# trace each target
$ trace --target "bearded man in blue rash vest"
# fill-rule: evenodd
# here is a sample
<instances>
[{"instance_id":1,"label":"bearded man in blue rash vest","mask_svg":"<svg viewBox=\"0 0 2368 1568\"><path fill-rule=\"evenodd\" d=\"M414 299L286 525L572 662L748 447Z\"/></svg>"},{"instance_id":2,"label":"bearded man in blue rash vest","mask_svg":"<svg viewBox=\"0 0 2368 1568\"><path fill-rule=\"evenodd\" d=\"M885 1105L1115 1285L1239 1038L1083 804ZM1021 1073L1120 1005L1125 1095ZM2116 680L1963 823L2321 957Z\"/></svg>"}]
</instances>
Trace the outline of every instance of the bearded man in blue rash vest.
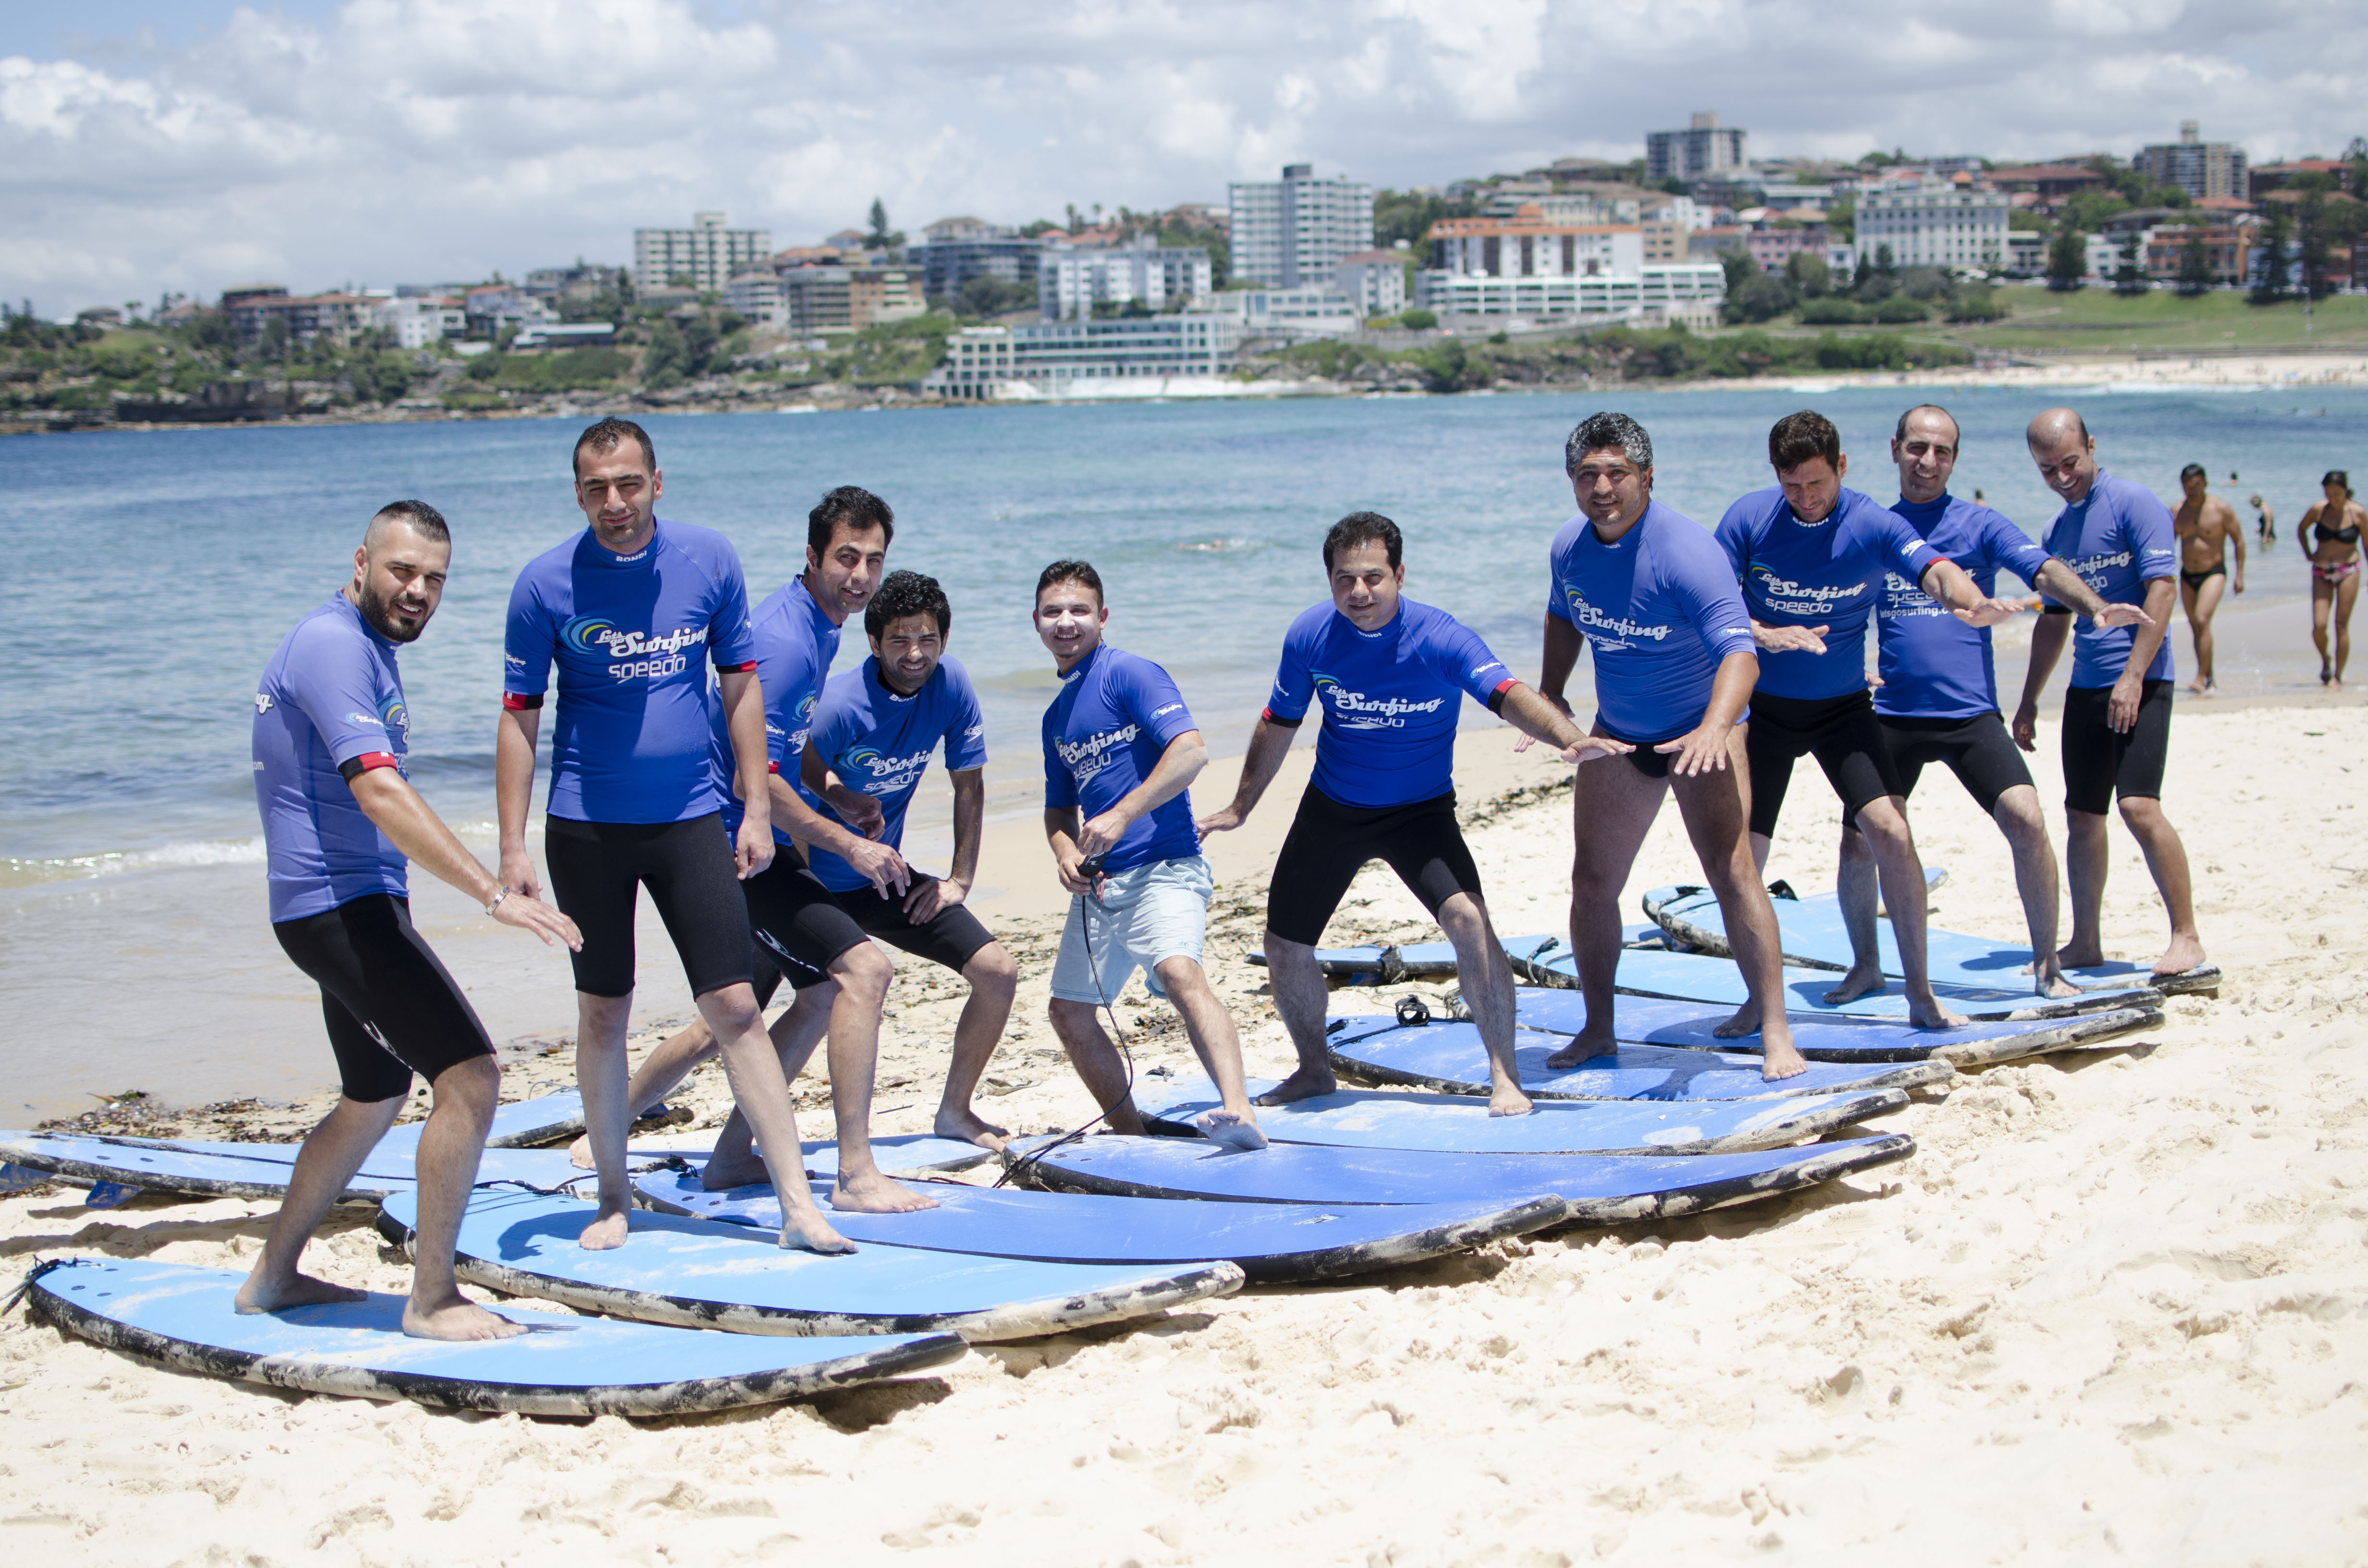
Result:
<instances>
[{"instance_id":1,"label":"bearded man in blue rash vest","mask_svg":"<svg viewBox=\"0 0 2368 1568\"><path fill-rule=\"evenodd\" d=\"M2062 753L2069 833L2066 856L2073 931L2057 958L2068 969L2102 963L2101 903L2108 867L2107 814L2114 801L2144 854L2170 920L2171 942L2152 967L2155 977L2167 978L2206 967L2206 958L2194 918L2190 867L2180 836L2161 809L2160 790L2167 761L2175 671L2166 636L2179 564L2176 527L2168 508L2146 487L2104 472L2096 463L2094 441L2076 410L2056 407L2036 416L2027 430L2027 444L2043 479L2065 504L2044 536L2048 549L2104 601L2144 606L2144 624L2110 624L2085 614L2074 624L2078 605L2051 597L2034 633L2025 687L2012 727L2018 744L2034 750L2036 706L2070 633L2075 657L2063 715Z\"/></svg>"},{"instance_id":2,"label":"bearded man in blue rash vest","mask_svg":"<svg viewBox=\"0 0 2368 1568\"><path fill-rule=\"evenodd\" d=\"M1924 879L1896 774L1875 712L1865 667L1865 634L1887 574L1895 572L1947 606L1970 627L1994 626L2017 608L1988 597L1955 564L1924 540L1904 517L1843 484L1849 467L1836 427L1821 415L1804 410L1775 422L1769 436L1770 460L1779 483L1730 505L1715 532L1742 586L1760 658L1748 740L1752 848L1761 872L1795 761L1814 755L1842 804L1844 824L1859 826L1874 858L1900 952L1911 1022L1922 1028L1960 1028L1966 1020L1935 997L1927 974ZM1826 995L1829 1004L1845 1001L1863 992L1839 985Z\"/></svg>"},{"instance_id":3,"label":"bearded man in blue rash vest","mask_svg":"<svg viewBox=\"0 0 2368 1568\"><path fill-rule=\"evenodd\" d=\"M1247 1094L1237 1028L1204 974L1202 957L1212 877L1191 812L1188 786L1207 763L1205 744L1176 686L1159 665L1104 642L1109 613L1100 575L1088 562L1064 559L1045 567L1037 585L1032 622L1061 678L1061 688L1043 716L1042 730L1046 785L1044 824L1059 882L1073 897L1051 981L1050 1022L1111 1130L1126 1134L1146 1131L1131 1096L1130 1073L1099 1019L1140 966L1152 994L1172 1003L1223 1103L1196 1124L1211 1139L1246 1152L1268 1146Z\"/></svg>"},{"instance_id":4,"label":"bearded man in blue rash vest","mask_svg":"<svg viewBox=\"0 0 2368 1568\"><path fill-rule=\"evenodd\" d=\"M1383 859L1440 924L1455 949L1462 994L1478 1025L1491 1066L1491 1115L1522 1115L1533 1108L1521 1090L1514 1053L1514 986L1509 963L1489 919L1475 863L1456 823L1452 772L1461 698L1468 696L1575 764L1631 750L1623 742L1582 734L1567 717L1511 675L1477 635L1443 610L1404 597L1403 537L1395 522L1373 512L1355 512L1335 523L1321 546L1332 597L1298 616L1286 633L1273 692L1255 728L1235 799L1198 824L1204 835L1240 827L1273 780L1311 704L1322 710L1315 770L1271 873L1264 944L1276 1006L1299 1056L1296 1071L1258 1102L1275 1106L1336 1090L1324 1037L1326 993L1315 953L1324 929L1358 871L1371 859Z\"/></svg>"},{"instance_id":5,"label":"bearded man in blue rash vest","mask_svg":"<svg viewBox=\"0 0 2368 1568\"><path fill-rule=\"evenodd\" d=\"M1890 572L1876 609L1879 686L1873 699L1904 799L1911 795L1927 763L1944 763L1998 827L2009 844L2034 958L2032 986L2039 995L2063 998L2078 993L2062 975L2056 951L2059 876L2034 785L1998 709L1990 630L1968 625L1896 572ZM1959 452L1960 428L1948 411L1926 403L1901 415L1891 444L1901 495L1892 508L1930 545L1962 569L1983 595L1993 595L1998 571L2006 570L2105 625L2133 625L2146 619L2137 606L2107 604L2008 517L1950 494L1948 486ZM1856 995L1881 987L1876 864L1860 830L1845 826L1838 877L1839 899L1852 947L1854 965L1836 990Z\"/></svg>"}]
</instances>

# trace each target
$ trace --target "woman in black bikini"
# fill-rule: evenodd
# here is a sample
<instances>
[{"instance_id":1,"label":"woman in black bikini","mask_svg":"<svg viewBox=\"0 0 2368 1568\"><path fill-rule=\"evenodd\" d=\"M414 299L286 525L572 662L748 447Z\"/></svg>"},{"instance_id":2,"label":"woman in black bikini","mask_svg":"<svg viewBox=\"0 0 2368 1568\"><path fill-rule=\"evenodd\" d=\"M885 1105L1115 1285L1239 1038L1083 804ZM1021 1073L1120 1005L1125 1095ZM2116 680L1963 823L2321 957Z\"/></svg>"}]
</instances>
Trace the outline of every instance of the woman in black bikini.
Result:
<instances>
[{"instance_id":1,"label":"woman in black bikini","mask_svg":"<svg viewBox=\"0 0 2368 1568\"><path fill-rule=\"evenodd\" d=\"M2311 507L2295 532L2312 569L2313 639L2322 660L2321 684L2340 690L2350 651L2349 623L2362 584L2362 527L2368 524L2368 510L2353 498L2346 471L2330 471L2323 479L2324 500ZM2328 647L2328 625L2331 612L2335 624L2335 650L2330 662Z\"/></svg>"}]
</instances>

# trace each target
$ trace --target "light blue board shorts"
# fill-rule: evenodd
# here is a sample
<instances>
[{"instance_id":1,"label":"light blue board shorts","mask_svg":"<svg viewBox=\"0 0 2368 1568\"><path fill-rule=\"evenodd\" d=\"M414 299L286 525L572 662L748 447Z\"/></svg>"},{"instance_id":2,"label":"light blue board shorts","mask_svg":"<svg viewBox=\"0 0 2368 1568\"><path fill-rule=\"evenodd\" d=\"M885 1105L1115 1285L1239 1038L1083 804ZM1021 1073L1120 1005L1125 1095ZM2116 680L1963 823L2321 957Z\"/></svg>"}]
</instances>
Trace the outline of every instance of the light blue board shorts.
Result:
<instances>
[{"instance_id":1,"label":"light blue board shorts","mask_svg":"<svg viewBox=\"0 0 2368 1568\"><path fill-rule=\"evenodd\" d=\"M1138 966L1153 996L1166 998L1155 967L1170 957L1202 960L1208 906L1213 885L1212 870L1205 857L1197 855L1147 863L1105 878L1099 898L1074 895L1050 983L1053 997L1092 1005L1114 1003Z\"/></svg>"}]
</instances>

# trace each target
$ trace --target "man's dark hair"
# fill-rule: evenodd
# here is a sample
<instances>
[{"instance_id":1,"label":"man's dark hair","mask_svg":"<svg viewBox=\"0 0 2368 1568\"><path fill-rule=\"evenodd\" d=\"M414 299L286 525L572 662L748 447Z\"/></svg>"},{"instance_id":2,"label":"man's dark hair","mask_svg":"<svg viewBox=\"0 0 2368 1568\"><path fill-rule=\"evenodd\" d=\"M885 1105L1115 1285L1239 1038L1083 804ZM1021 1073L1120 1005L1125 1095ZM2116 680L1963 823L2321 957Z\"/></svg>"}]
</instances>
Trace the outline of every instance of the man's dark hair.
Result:
<instances>
[{"instance_id":1,"label":"man's dark hair","mask_svg":"<svg viewBox=\"0 0 2368 1568\"><path fill-rule=\"evenodd\" d=\"M1895 441L1904 441L1908 419L1915 414L1929 411L1938 414L1950 421L1952 430L1952 451L1962 437L1962 427L1951 412L1937 404L1924 403L1910 408L1900 415L1895 432Z\"/></svg>"},{"instance_id":2,"label":"man's dark hair","mask_svg":"<svg viewBox=\"0 0 2368 1568\"><path fill-rule=\"evenodd\" d=\"M1649 436L1639 423L1622 413L1600 412L1586 418L1574 430L1565 444L1565 474L1574 475L1586 454L1607 448L1619 448L1631 463L1640 470L1650 470L1653 465L1653 449Z\"/></svg>"},{"instance_id":3,"label":"man's dark hair","mask_svg":"<svg viewBox=\"0 0 2368 1568\"><path fill-rule=\"evenodd\" d=\"M2208 475L2203 465L2191 462L2180 470L2179 477L2182 483L2190 477L2204 478L2208 481Z\"/></svg>"},{"instance_id":4,"label":"man's dark hair","mask_svg":"<svg viewBox=\"0 0 2368 1568\"><path fill-rule=\"evenodd\" d=\"M1064 582L1075 582L1091 590L1095 595L1098 606L1106 604L1102 580L1094 567L1084 560L1064 559L1053 562L1040 574L1035 596L1040 600L1048 588Z\"/></svg>"},{"instance_id":5,"label":"man's dark hair","mask_svg":"<svg viewBox=\"0 0 2368 1568\"><path fill-rule=\"evenodd\" d=\"M810 512L808 544L816 560L825 555L837 530L843 527L850 533L862 533L877 528L883 532L883 547L894 540L894 513L885 501L860 486L845 485L830 490Z\"/></svg>"},{"instance_id":6,"label":"man's dark hair","mask_svg":"<svg viewBox=\"0 0 2368 1568\"><path fill-rule=\"evenodd\" d=\"M382 507L373 516L366 531L366 540L379 533L382 525L399 521L405 524L429 541L439 543L450 543L450 529L445 518L438 510L425 502L414 499L393 502Z\"/></svg>"},{"instance_id":7,"label":"man's dark hair","mask_svg":"<svg viewBox=\"0 0 2368 1568\"><path fill-rule=\"evenodd\" d=\"M608 415L584 430L575 443L572 463L579 474L581 455L587 448L598 454L607 454L630 438L638 445L644 461L655 473L656 467L653 442L645 430L635 422Z\"/></svg>"},{"instance_id":8,"label":"man's dark hair","mask_svg":"<svg viewBox=\"0 0 2368 1568\"><path fill-rule=\"evenodd\" d=\"M887 575L864 609L864 628L869 638L881 638L894 620L925 613L934 618L940 639L950 631L951 615L950 602L937 578L908 570L900 570Z\"/></svg>"},{"instance_id":9,"label":"man's dark hair","mask_svg":"<svg viewBox=\"0 0 2368 1568\"><path fill-rule=\"evenodd\" d=\"M1841 455L1839 433L1832 423L1818 413L1804 410L1782 418L1772 426L1768 439L1770 463L1780 474L1795 469L1814 459L1823 457L1830 466L1839 469Z\"/></svg>"},{"instance_id":10,"label":"man's dark hair","mask_svg":"<svg viewBox=\"0 0 2368 1568\"><path fill-rule=\"evenodd\" d=\"M1388 565L1395 571L1403 564L1403 540L1401 531L1392 520L1375 512L1360 511L1345 516L1330 528L1323 543L1322 555L1327 573L1332 571L1338 552L1377 541L1384 545Z\"/></svg>"}]
</instances>

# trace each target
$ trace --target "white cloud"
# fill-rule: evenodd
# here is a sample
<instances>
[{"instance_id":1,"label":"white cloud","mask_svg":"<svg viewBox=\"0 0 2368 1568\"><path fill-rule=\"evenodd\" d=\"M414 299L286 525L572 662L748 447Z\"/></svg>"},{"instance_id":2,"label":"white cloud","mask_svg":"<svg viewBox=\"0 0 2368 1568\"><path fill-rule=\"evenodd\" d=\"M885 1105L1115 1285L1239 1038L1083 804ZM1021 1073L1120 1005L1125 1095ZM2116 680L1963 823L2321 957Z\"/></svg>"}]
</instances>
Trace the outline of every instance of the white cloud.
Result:
<instances>
[{"instance_id":1,"label":"white cloud","mask_svg":"<svg viewBox=\"0 0 2368 1568\"><path fill-rule=\"evenodd\" d=\"M632 229L719 205L789 244L856 222L876 194L907 230L954 211L1014 222L1079 206L1223 200L1225 182L1304 159L1385 185L1429 184L1575 153L1633 154L1645 132L1705 108L1751 130L1758 152L1853 155L1873 146L2035 157L2166 139L2186 117L2265 157L2338 149L2368 127L2368 35L2342 0L1934 0L1908 14L1865 0L1360 0L1286 7L1241 0L353 0L309 18L243 7L218 12L191 42L131 41L0 60L0 298L32 297L46 313L168 288L203 293L261 275L302 288L508 273L575 256L624 259Z\"/></svg>"}]
</instances>

